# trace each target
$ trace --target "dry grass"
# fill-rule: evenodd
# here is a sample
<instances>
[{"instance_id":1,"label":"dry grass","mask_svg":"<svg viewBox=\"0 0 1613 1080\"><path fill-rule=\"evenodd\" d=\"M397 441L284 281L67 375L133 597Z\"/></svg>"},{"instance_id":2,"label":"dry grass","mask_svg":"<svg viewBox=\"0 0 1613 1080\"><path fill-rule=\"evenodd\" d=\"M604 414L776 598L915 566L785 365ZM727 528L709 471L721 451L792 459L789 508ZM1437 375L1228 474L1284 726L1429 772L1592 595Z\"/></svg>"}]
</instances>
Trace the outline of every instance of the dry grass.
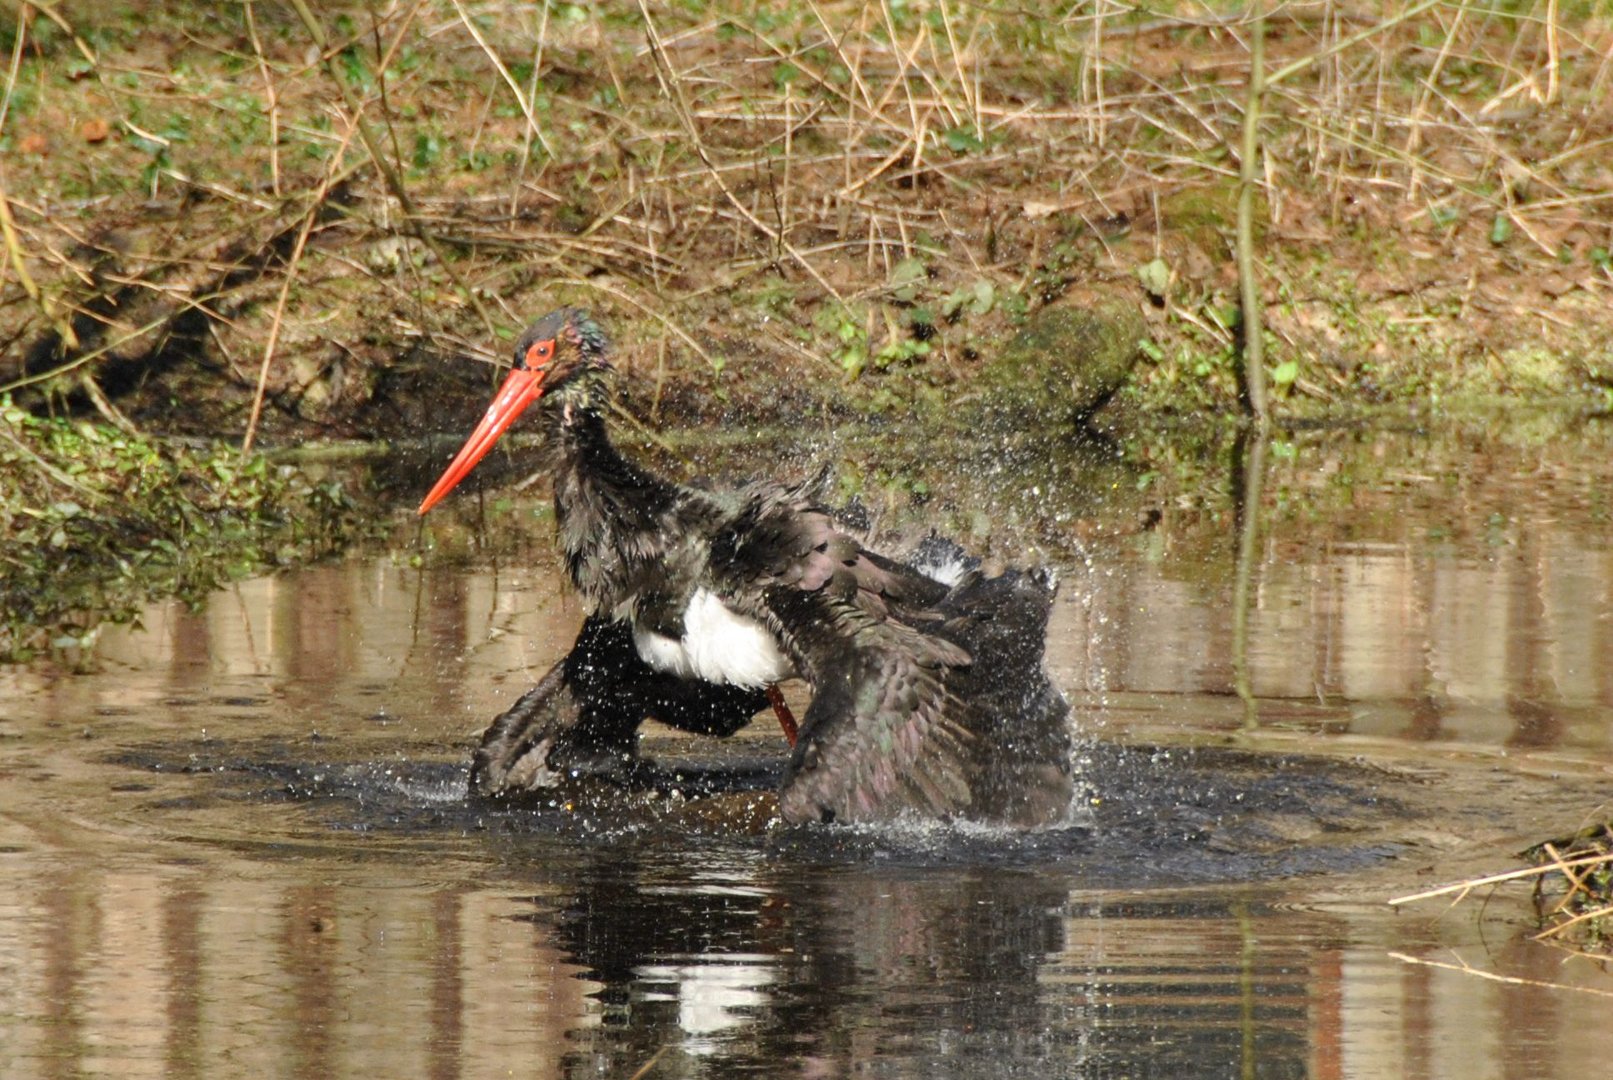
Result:
<instances>
[{"instance_id":1,"label":"dry grass","mask_svg":"<svg viewBox=\"0 0 1613 1080\"><path fill-rule=\"evenodd\" d=\"M1544 926L1537 938L1573 947L1593 948L1604 957L1613 951L1613 822L1603 822L1565 839L1544 842L1526 853L1547 873L1536 879L1535 898Z\"/></svg>"},{"instance_id":2,"label":"dry grass","mask_svg":"<svg viewBox=\"0 0 1613 1080\"><path fill-rule=\"evenodd\" d=\"M834 388L844 370L905 400L914 385L946 392L1011 322L1037 304L1119 294L1146 301L1135 271L1158 257L1171 282L1153 317L1154 401L1227 402L1233 393L1224 310L1236 293L1229 244L1249 28L1214 8L1182 3L1168 17L1109 0L1061 4L1041 20L1012 7L947 0L613 7L447 0L316 6L327 47L284 5L67 4L12 25L0 125L8 261L0 285L0 391L88 395L87 403L146 422L247 434L261 384L268 432L369 430L381 372L454 354L499 355L488 328L505 334L560 299L605 308L624 332L626 361L656 380L733 389L738 368ZM1267 28L1268 70L1294 69L1267 92L1261 252L1268 269L1267 311L1280 394L1327 403L1466 387L1560 393L1613 375L1605 318L1613 243L1613 32L1607 6L1528 2L1515 12L1447 2L1378 34L1373 27L1405 8L1328 2L1283 6ZM171 408L207 380L231 389L215 411Z\"/></svg>"},{"instance_id":3,"label":"dry grass","mask_svg":"<svg viewBox=\"0 0 1613 1080\"><path fill-rule=\"evenodd\" d=\"M1536 865L1525 869L1495 874L1391 900L1395 905L1448 896L1457 904L1475 891L1511 882L1530 882L1542 926L1534 939L1558 945L1572 952L1605 960L1613 949L1613 822L1604 821L1587 827L1567 838L1542 842L1522 854Z\"/></svg>"}]
</instances>

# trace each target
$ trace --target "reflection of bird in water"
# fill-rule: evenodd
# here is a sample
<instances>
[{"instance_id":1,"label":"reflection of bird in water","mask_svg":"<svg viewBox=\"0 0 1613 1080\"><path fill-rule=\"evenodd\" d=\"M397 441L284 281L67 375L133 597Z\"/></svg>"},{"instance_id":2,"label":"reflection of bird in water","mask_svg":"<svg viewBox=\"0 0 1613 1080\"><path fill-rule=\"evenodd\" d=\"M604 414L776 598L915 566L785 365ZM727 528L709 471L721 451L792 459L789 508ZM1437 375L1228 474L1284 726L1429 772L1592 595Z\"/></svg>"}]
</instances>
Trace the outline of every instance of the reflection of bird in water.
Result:
<instances>
[{"instance_id":1,"label":"reflection of bird in water","mask_svg":"<svg viewBox=\"0 0 1613 1080\"><path fill-rule=\"evenodd\" d=\"M1077 1076L1089 1042L1071 1038L1072 1026L1092 1013L1067 996L1093 993L1089 987L1045 976L1061 968L1072 881L1062 873L952 864L925 874L895 876L872 860L849 861L837 836L825 862L764 859L729 865L700 864L704 872L691 877L688 862L631 845L584 849L542 864L540 885L519 918L531 923L537 952L547 960L558 947L597 1003L566 1035L566 1075L630 1076L659 1048L701 1043L704 1073L775 1075L784 1060L806 1075L847 1076L867 1069L871 1053L898 1075L959 1076L1009 1074ZM1075 1067L1036 1070L1049 1059ZM960 1056L959 1041L981 1053Z\"/></svg>"},{"instance_id":2,"label":"reflection of bird in water","mask_svg":"<svg viewBox=\"0 0 1613 1080\"><path fill-rule=\"evenodd\" d=\"M972 570L944 580L862 546L813 500L810 489L759 482L728 491L672 484L623 458L611 443L601 412L608 367L604 334L583 311L562 308L533 324L517 342L514 367L483 419L419 508L423 514L461 480L527 406L537 400L553 471L557 522L568 571L594 611L572 654L487 731L473 774L482 791L496 794L534 786L561 770L631 755L633 729L648 713L690 730L728 734L771 700L794 746L780 793L780 810L789 821L884 820L905 812L1040 824L1062 819L1071 793L1065 701L1046 679L1041 660L1054 587L1047 575L1012 571L991 578ZM775 684L796 675L814 691L797 738Z\"/></svg>"}]
</instances>

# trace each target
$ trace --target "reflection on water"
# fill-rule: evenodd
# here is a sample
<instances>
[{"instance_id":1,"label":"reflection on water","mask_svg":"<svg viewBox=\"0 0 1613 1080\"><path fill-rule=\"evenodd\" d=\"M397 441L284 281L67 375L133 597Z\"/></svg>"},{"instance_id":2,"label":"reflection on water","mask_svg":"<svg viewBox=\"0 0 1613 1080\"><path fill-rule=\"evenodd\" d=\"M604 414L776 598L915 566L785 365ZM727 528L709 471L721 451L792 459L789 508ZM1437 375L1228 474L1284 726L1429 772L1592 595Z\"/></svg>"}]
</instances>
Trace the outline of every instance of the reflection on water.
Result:
<instances>
[{"instance_id":1,"label":"reflection on water","mask_svg":"<svg viewBox=\"0 0 1613 1080\"><path fill-rule=\"evenodd\" d=\"M1157 528L1094 541L1067 573L1049 656L1100 742L1084 755L1098 795L1094 828L1018 838L987 833L756 830L707 816L620 823L488 809L465 803L463 763L480 726L547 668L582 619L540 541L513 565L459 567L384 556L238 584L198 611L154 606L142 631L107 633L88 676L19 669L0 676L0 1076L635 1076L845 1076L1600 1076L1613 1049L1608 975L1527 940L1522 893L1455 909L1388 910L1382 898L1474 872L1613 797L1613 542L1594 492L1613 454L1542 480L1538 465L1447 469L1370 440L1316 460L1278 458L1254 582L1249 651L1262 725L1237 752L1202 745L1243 718L1232 690L1229 523L1219 505L1168 506ZM1506 975L1507 983L1393 958L1392 952ZM741 734L746 753L777 753L776 735ZM1333 754L1334 764L1273 754L1273 747ZM1134 521L1134 505L1099 512Z\"/></svg>"},{"instance_id":2,"label":"reflection on water","mask_svg":"<svg viewBox=\"0 0 1613 1080\"><path fill-rule=\"evenodd\" d=\"M1460 958L1547 985L1586 978L1550 951L1506 935L1492 953L1470 940L1471 928L1344 903L1294 910L1255 899L1083 896L1080 883L1055 872L734 866L695 882L686 867L580 856L564 874L512 866L472 884L434 880L429 868L319 859L288 864L211 859L202 867L36 869L6 874L0 1062L9 1078L110 1072L130 1076L628 1076L654 1058L662 1075L847 1075L861 1062L909 1076L1238 1076L1587 1076L1601 1075L1608 1051L1607 999L1401 964L1389 952Z\"/></svg>"},{"instance_id":3,"label":"reflection on water","mask_svg":"<svg viewBox=\"0 0 1613 1080\"><path fill-rule=\"evenodd\" d=\"M1488 455L1431 451L1424 439L1382 436L1338 457L1293 458L1270 475L1249 628L1249 677L1263 716L1284 726L1339 735L1607 757L1613 744L1613 438L1550 457L1538 446ZM1180 696L1234 692L1232 555L1225 516L1167 513L1161 527L1100 558L1052 656L1065 686L1110 691L1106 703L1117 726L1151 722L1130 712L1168 710L1170 726L1181 725ZM1242 717L1229 707L1206 709L1197 721L1211 727L1235 726Z\"/></svg>"}]
</instances>

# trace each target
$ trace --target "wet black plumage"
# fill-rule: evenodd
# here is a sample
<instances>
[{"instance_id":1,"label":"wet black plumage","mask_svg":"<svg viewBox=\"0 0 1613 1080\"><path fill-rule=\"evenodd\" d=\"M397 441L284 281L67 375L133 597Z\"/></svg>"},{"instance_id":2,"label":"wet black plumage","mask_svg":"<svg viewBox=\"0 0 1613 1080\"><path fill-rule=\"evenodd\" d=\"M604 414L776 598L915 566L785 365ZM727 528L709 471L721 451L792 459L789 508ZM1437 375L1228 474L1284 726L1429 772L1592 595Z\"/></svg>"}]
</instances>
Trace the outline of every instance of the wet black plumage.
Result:
<instances>
[{"instance_id":1,"label":"wet black plumage","mask_svg":"<svg viewBox=\"0 0 1613 1080\"><path fill-rule=\"evenodd\" d=\"M1045 575L1012 571L992 578L972 571L952 586L865 547L817 502L811 487L758 482L727 491L672 484L622 457L611 442L602 415L605 338L584 312L564 308L533 325L517 345L518 364L537 342L545 345L544 395L539 402L554 479L558 533L570 575L594 611L572 655L489 729L476 756L475 778L484 793L512 792L534 783L536 754L548 739L547 769L566 768L566 756L629 753L636 723L648 714L687 728L725 733L766 704L759 691L655 671L640 658L634 631L678 642L696 594L716 596L725 612L760 628L813 693L780 792L781 813L789 821L888 819L909 812L928 817L971 817L1038 825L1063 818L1071 794L1066 704L1042 671L1044 636L1055 588Z\"/></svg>"},{"instance_id":2,"label":"wet black plumage","mask_svg":"<svg viewBox=\"0 0 1613 1080\"><path fill-rule=\"evenodd\" d=\"M524 694L486 729L472 760L471 785L476 792L491 795L548 788L575 774L631 781L637 764L637 730L647 716L694 734L725 736L733 734L769 705L764 691L686 679L655 671L637 655L629 624L597 613L587 618L572 648L535 687Z\"/></svg>"}]
</instances>

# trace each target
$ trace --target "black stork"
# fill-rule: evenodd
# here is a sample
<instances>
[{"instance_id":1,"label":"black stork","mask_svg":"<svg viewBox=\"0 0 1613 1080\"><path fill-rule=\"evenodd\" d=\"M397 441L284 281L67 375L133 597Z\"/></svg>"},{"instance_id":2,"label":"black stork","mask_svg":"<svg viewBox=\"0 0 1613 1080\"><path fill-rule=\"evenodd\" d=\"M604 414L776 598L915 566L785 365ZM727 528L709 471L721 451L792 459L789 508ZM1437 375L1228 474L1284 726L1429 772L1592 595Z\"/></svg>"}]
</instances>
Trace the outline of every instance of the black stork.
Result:
<instances>
[{"instance_id":1,"label":"black stork","mask_svg":"<svg viewBox=\"0 0 1613 1080\"><path fill-rule=\"evenodd\" d=\"M542 317L520 336L513 368L481 421L418 509L423 515L462 480L520 414L536 401L553 485L558 534L569 572L592 612L571 655L487 730L473 766L474 783L485 794L509 794L549 781L570 755L630 759L637 725L650 715L690 730L727 735L772 702L793 744L779 795L780 814L789 822L886 820L907 814L1039 825L1063 820L1072 794L1066 704L1043 671L1044 637L1055 586L1043 572L939 574L868 549L802 486L755 482L724 491L669 482L622 456L611 442L603 415L610 368L606 336L585 311L566 307ZM798 675L813 691L796 738L776 685Z\"/></svg>"}]
</instances>

